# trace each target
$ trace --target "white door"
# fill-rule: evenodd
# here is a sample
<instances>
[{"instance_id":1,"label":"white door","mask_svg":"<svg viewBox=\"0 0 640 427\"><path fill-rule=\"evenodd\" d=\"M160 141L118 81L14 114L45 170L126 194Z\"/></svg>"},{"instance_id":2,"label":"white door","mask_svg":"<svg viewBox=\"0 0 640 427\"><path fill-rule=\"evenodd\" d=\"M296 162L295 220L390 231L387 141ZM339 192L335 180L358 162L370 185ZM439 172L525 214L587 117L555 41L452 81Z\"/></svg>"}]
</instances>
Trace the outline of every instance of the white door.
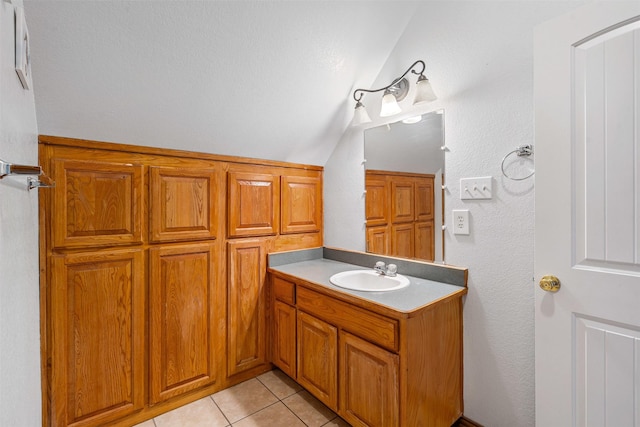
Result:
<instances>
[{"instance_id":1,"label":"white door","mask_svg":"<svg viewBox=\"0 0 640 427\"><path fill-rule=\"evenodd\" d=\"M607 1L582 7L572 13L537 26L534 39L534 71L536 184L535 211L535 274L536 284L546 275L556 276L561 283L557 293L546 291L535 285L535 312L536 425L540 427L598 426L619 427L640 427L640 1L613 2Z\"/></svg>"}]
</instances>

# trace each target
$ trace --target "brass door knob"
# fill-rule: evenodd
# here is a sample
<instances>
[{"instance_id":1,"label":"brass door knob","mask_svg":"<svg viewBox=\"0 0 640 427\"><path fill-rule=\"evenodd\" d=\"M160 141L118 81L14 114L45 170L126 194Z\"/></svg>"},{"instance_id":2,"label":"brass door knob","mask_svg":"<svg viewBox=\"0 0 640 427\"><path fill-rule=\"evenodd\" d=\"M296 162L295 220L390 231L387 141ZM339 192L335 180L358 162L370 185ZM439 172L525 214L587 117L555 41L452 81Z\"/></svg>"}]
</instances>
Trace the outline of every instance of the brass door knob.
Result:
<instances>
[{"instance_id":1,"label":"brass door knob","mask_svg":"<svg viewBox=\"0 0 640 427\"><path fill-rule=\"evenodd\" d=\"M539 284L540 288L545 291L554 293L558 291L561 285L560 280L556 277L552 275L546 275L541 278Z\"/></svg>"}]
</instances>

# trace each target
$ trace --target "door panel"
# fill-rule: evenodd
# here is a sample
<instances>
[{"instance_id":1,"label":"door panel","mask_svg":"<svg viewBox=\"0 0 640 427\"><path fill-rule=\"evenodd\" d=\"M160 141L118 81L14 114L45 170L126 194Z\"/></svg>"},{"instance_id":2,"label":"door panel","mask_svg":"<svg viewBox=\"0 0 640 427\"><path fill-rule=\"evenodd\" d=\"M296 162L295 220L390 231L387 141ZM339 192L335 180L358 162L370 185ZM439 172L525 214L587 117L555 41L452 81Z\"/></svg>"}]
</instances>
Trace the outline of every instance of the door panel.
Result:
<instances>
[{"instance_id":1,"label":"door panel","mask_svg":"<svg viewBox=\"0 0 640 427\"><path fill-rule=\"evenodd\" d=\"M214 200L216 196L216 176L213 170L184 169L154 167L150 169L150 229L151 241L156 242L180 240L210 239L215 238L217 222L217 210Z\"/></svg>"},{"instance_id":2,"label":"door panel","mask_svg":"<svg viewBox=\"0 0 640 427\"><path fill-rule=\"evenodd\" d=\"M118 251L85 253L53 257L52 294L52 387L55 391L51 404L53 425L97 425L130 414L143 407L145 391L144 371L145 357L145 290L143 252L139 250L124 250Z\"/></svg>"},{"instance_id":3,"label":"door panel","mask_svg":"<svg viewBox=\"0 0 640 427\"><path fill-rule=\"evenodd\" d=\"M228 177L228 236L233 237L275 235L278 231L280 190L279 185L279 177L269 174L263 174L244 172L229 172Z\"/></svg>"},{"instance_id":4,"label":"door panel","mask_svg":"<svg viewBox=\"0 0 640 427\"><path fill-rule=\"evenodd\" d=\"M228 284L228 326L227 375L231 376L261 365L266 363L265 322L266 324L265 309L266 302L265 291L266 267L266 241L257 239L228 242L229 273Z\"/></svg>"},{"instance_id":5,"label":"door panel","mask_svg":"<svg viewBox=\"0 0 640 427\"><path fill-rule=\"evenodd\" d=\"M150 387L151 401L155 403L216 381L216 347L219 343L215 328L216 311L219 302L215 301L215 256L214 245L210 243L203 243L150 249L150 356Z\"/></svg>"},{"instance_id":6,"label":"door panel","mask_svg":"<svg viewBox=\"0 0 640 427\"><path fill-rule=\"evenodd\" d=\"M338 356L338 335L337 328L300 310L297 317L297 338L298 342L297 381L321 401L333 409L337 408L338 390L338 372L337 368Z\"/></svg>"},{"instance_id":7,"label":"door panel","mask_svg":"<svg viewBox=\"0 0 640 427\"><path fill-rule=\"evenodd\" d=\"M319 231L321 229L322 217L322 181L320 176L281 176L281 189L282 193L281 200L281 233L285 234L309 232Z\"/></svg>"},{"instance_id":8,"label":"door panel","mask_svg":"<svg viewBox=\"0 0 640 427\"><path fill-rule=\"evenodd\" d=\"M53 210L56 214L52 219L54 247L61 248L132 244L142 242L143 177L141 165L63 160L55 160L54 165L54 178L57 184L54 189Z\"/></svg>"},{"instance_id":9,"label":"door panel","mask_svg":"<svg viewBox=\"0 0 640 427\"><path fill-rule=\"evenodd\" d=\"M640 123L639 93L640 59L639 48L640 2L600 2L583 7L535 28L534 73L536 124L535 277L553 274L560 279L560 290L553 294L537 288L535 293L536 317L536 423L540 426L572 426L639 425L638 400L631 402L640 390L637 350L640 327L640 290L638 261L640 181L637 171L640 166L638 130Z\"/></svg>"}]
</instances>

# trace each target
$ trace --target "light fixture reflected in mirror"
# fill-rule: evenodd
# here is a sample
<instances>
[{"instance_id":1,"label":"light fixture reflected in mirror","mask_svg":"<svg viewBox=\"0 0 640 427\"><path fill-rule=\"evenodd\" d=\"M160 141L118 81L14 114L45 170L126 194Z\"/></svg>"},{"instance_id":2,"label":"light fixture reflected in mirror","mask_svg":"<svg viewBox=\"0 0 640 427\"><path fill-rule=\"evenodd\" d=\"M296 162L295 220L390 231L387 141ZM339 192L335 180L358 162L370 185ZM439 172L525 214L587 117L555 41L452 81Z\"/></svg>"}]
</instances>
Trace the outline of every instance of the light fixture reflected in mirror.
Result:
<instances>
[{"instance_id":1,"label":"light fixture reflected in mirror","mask_svg":"<svg viewBox=\"0 0 640 427\"><path fill-rule=\"evenodd\" d=\"M423 74L426 68L425 64L421 59L414 63L399 77L393 80L388 86L378 89L356 89L353 94L354 99L356 103L352 125L356 126L362 124L372 122L362 102L361 101L365 93L372 93L384 91L384 94L381 103L380 117L389 117L402 111L398 103L405 98L409 90L409 84L405 77L409 72L418 75L416 86L416 91L413 105L415 105L436 100L437 98L429 81ZM417 66L422 66L419 71L413 70Z\"/></svg>"}]
</instances>

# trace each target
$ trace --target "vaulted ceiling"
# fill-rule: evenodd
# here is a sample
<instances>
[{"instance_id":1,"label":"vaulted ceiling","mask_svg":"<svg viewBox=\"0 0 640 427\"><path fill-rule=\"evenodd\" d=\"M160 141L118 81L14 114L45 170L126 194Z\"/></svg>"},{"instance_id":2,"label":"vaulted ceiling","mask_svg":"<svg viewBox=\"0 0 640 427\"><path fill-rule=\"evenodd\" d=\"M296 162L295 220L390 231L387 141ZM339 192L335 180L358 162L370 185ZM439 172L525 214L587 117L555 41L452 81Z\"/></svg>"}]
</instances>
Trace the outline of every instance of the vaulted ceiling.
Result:
<instances>
[{"instance_id":1,"label":"vaulted ceiling","mask_svg":"<svg viewBox=\"0 0 640 427\"><path fill-rule=\"evenodd\" d=\"M354 105L351 95L356 87L371 87L417 7L415 2L382 1L63 1L23 0L30 36L33 80L39 133L69 137L324 165L349 123Z\"/></svg>"}]
</instances>

